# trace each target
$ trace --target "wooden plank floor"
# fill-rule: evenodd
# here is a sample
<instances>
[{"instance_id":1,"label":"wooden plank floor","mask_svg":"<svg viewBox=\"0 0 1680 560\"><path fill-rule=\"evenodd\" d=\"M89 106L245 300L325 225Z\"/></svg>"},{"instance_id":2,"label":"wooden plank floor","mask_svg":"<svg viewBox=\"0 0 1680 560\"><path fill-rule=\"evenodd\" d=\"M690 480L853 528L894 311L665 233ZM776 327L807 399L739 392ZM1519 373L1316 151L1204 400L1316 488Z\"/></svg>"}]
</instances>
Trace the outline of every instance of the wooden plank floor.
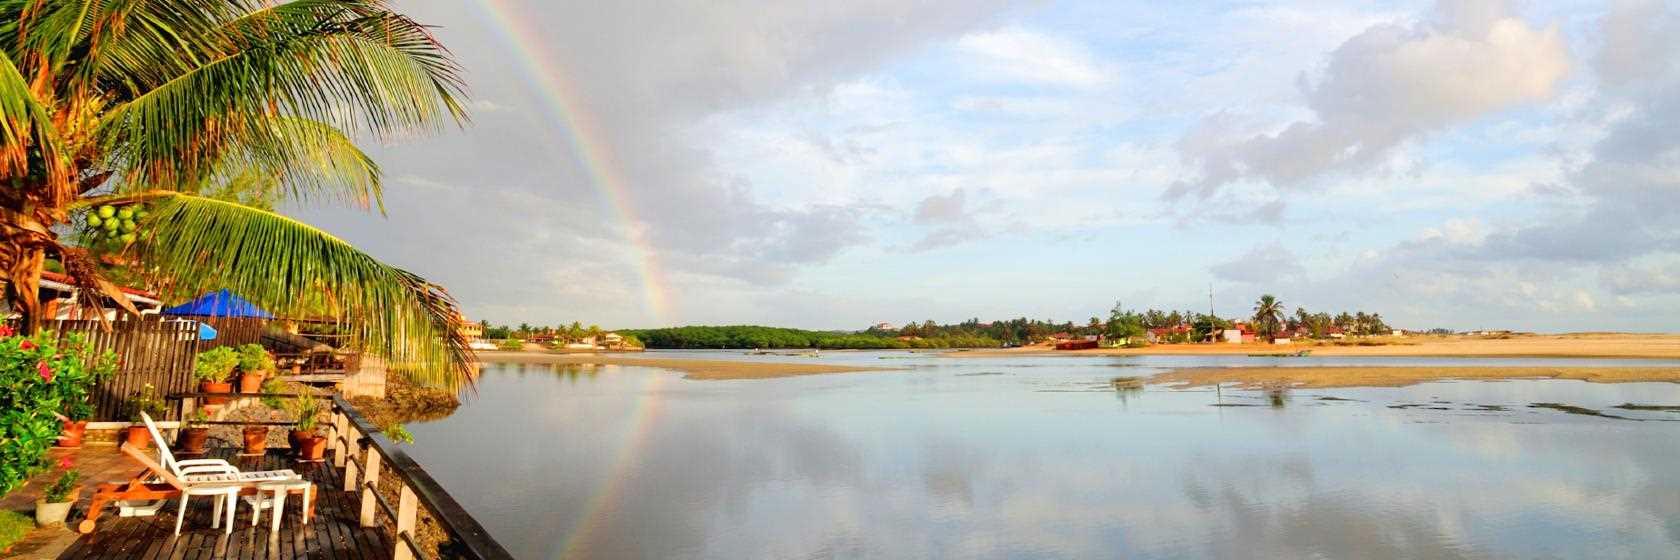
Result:
<instances>
[{"instance_id":1,"label":"wooden plank floor","mask_svg":"<svg viewBox=\"0 0 1680 560\"><path fill-rule=\"evenodd\" d=\"M381 528L364 528L359 526L359 496L342 491L342 474L329 463L293 463L282 448L260 458L239 458L230 449L214 450L210 456L225 458L242 470L293 469L319 486L316 518L307 527L301 523L301 496L288 497L280 531L271 534L268 513L252 528L250 507L241 501L232 535L211 527L212 499L198 496L191 501L179 538L173 535L177 502L171 500L153 517L118 518L114 507L107 509L93 533L81 536L57 558L65 560L133 559L137 560L260 559L328 559L377 560L390 558L391 547ZM140 470L128 461L111 461L106 457L90 457L76 462L85 469L92 463L104 466L99 472L88 472L90 481L123 480ZM89 447L77 454L118 454L112 447ZM80 520L87 503L85 498L71 516L72 522Z\"/></svg>"}]
</instances>

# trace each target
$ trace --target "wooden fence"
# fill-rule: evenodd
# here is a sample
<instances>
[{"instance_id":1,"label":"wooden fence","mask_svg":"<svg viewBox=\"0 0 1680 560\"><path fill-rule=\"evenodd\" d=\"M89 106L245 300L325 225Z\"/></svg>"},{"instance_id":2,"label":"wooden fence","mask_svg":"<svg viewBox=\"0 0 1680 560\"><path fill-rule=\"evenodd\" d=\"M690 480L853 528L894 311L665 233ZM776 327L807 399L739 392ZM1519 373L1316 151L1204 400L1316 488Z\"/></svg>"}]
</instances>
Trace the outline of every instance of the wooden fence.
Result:
<instances>
[{"instance_id":1,"label":"wooden fence","mask_svg":"<svg viewBox=\"0 0 1680 560\"><path fill-rule=\"evenodd\" d=\"M217 331L215 339L198 341L198 350L203 351L226 346L236 346L251 343L261 343L264 330L270 321L269 319L246 317L230 317L185 315L178 318L202 322L209 325Z\"/></svg>"},{"instance_id":2,"label":"wooden fence","mask_svg":"<svg viewBox=\"0 0 1680 560\"><path fill-rule=\"evenodd\" d=\"M126 420L126 405L147 383L152 385L158 397L195 390L192 372L198 344L197 324L185 321L169 321L154 315L140 318L127 318L111 322L107 331L98 319L50 321L43 323L42 332L53 332L61 338L67 333L78 333L85 337L96 352L114 351L118 359L117 373L112 378L95 386L91 398L96 410L94 420ZM168 419L179 419L179 406L170 406L165 415Z\"/></svg>"}]
</instances>

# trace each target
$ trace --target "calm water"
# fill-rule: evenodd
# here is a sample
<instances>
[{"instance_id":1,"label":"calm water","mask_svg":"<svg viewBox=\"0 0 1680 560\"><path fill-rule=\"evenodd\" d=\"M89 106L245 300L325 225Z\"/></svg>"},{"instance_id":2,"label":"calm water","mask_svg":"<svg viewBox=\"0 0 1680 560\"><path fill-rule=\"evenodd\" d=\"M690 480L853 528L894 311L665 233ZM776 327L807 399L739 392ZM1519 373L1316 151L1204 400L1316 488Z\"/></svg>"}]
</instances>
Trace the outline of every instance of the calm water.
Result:
<instances>
[{"instance_id":1,"label":"calm water","mask_svg":"<svg viewBox=\"0 0 1680 560\"><path fill-rule=\"evenodd\" d=\"M828 375L752 381L689 381L667 371L638 367L489 365L476 397L448 419L409 426L418 440L409 450L519 558L1647 558L1680 556L1680 424L1680 413L1609 409L1624 402L1680 405L1680 384L1599 385L1573 381L1443 382L1396 389L1300 390L1275 400L1257 392L1207 389L1115 391L1109 378L1152 374L1162 367L1276 362L1244 357L1011 358L954 359L899 352L826 354L816 360L909 368L901 373ZM1288 364L1606 364L1618 361L1312 358L1287 360ZM1528 406L1544 402L1566 403L1625 418L1603 418ZM796 360L713 352L692 354L709 358Z\"/></svg>"}]
</instances>

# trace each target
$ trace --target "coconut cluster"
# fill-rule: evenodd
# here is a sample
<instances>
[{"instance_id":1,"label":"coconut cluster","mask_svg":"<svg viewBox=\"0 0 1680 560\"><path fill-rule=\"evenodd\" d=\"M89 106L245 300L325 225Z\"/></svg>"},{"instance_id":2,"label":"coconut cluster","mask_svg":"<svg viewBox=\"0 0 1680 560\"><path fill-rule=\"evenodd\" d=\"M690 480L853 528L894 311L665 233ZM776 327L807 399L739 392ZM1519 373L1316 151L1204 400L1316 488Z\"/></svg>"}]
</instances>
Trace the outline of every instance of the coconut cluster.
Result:
<instances>
[{"instance_id":1,"label":"coconut cluster","mask_svg":"<svg viewBox=\"0 0 1680 560\"><path fill-rule=\"evenodd\" d=\"M85 232L96 243L102 243L126 245L133 242L137 237L139 224L148 214L147 208L140 204L116 205L106 204L87 212L85 219Z\"/></svg>"}]
</instances>

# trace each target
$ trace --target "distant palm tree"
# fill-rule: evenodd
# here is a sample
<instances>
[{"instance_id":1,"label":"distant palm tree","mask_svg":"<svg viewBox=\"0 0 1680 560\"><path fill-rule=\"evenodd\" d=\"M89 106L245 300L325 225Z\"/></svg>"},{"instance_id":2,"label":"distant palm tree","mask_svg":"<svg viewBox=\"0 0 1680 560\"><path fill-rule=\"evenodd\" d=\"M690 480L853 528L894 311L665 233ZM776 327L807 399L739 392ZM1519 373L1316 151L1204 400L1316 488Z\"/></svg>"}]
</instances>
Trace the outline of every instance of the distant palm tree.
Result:
<instances>
[{"instance_id":1,"label":"distant palm tree","mask_svg":"<svg viewBox=\"0 0 1680 560\"><path fill-rule=\"evenodd\" d=\"M1284 315L1284 304L1274 296L1270 294L1264 294L1257 302L1254 308L1253 322L1257 335L1270 339L1274 338L1281 328Z\"/></svg>"}]
</instances>

